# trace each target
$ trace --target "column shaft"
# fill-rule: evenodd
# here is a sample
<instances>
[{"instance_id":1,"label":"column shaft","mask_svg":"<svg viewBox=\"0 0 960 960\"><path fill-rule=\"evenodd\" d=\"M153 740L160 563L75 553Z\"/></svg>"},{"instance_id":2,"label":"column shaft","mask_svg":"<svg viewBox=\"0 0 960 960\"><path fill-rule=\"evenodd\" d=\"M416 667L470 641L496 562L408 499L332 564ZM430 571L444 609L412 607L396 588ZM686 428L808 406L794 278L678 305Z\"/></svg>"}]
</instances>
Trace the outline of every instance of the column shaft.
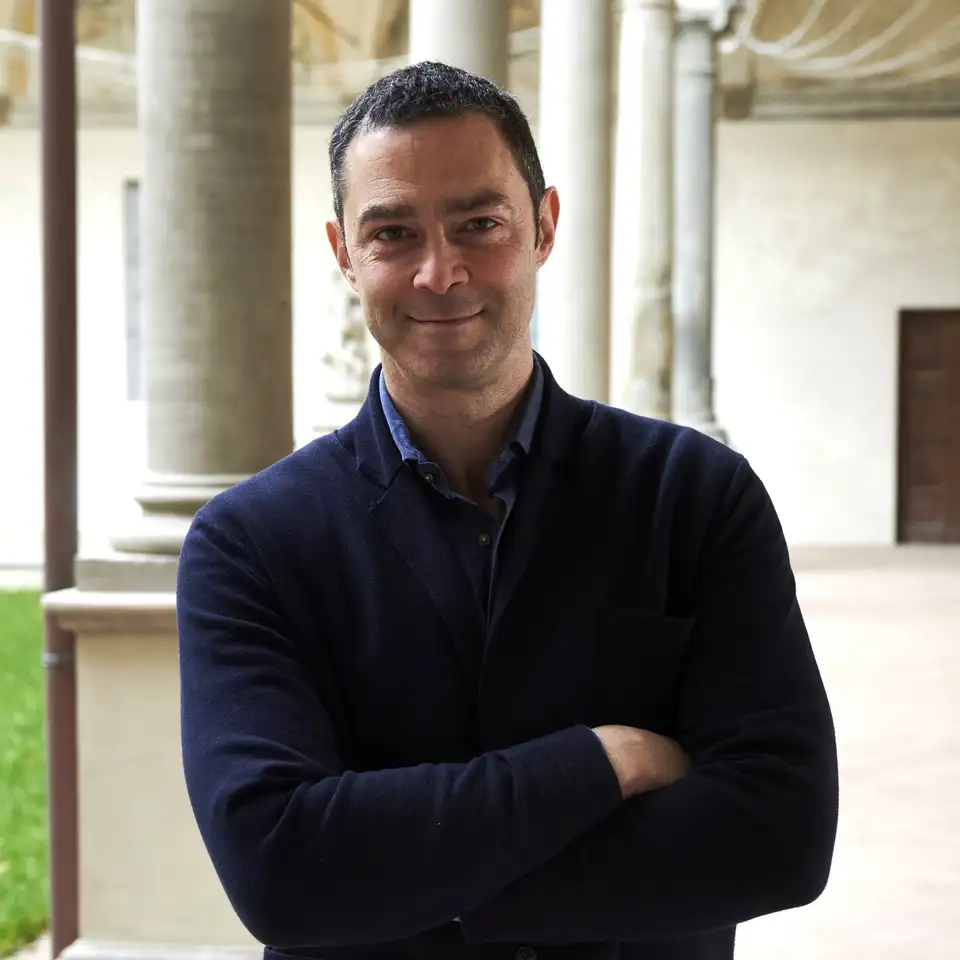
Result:
<instances>
[{"instance_id":1,"label":"column shaft","mask_svg":"<svg viewBox=\"0 0 960 960\"><path fill-rule=\"evenodd\" d=\"M507 85L509 12L510 0L410 0L410 62L430 60L443 62L485 77L503 87Z\"/></svg>"},{"instance_id":2,"label":"column shaft","mask_svg":"<svg viewBox=\"0 0 960 960\"><path fill-rule=\"evenodd\" d=\"M539 144L547 181L558 188L561 212L556 246L548 263L542 268L538 284L538 346L563 387L578 396L607 403L609 396L609 361L612 134L612 0L550 0L542 5L540 43Z\"/></svg>"},{"instance_id":3,"label":"column shaft","mask_svg":"<svg viewBox=\"0 0 960 960\"><path fill-rule=\"evenodd\" d=\"M673 61L674 0L622 0L618 80L618 108L615 156L613 252L611 403L645 416L668 419L671 411L672 322L671 287L673 241Z\"/></svg>"},{"instance_id":4,"label":"column shaft","mask_svg":"<svg viewBox=\"0 0 960 960\"><path fill-rule=\"evenodd\" d=\"M673 288L673 306L675 330L675 352L673 374L673 418L723 440L725 435L716 422L713 408L712 325L714 255L715 133L715 105L717 74L716 37L712 23L704 17L679 20L676 49L675 174L675 242Z\"/></svg>"},{"instance_id":5,"label":"column shaft","mask_svg":"<svg viewBox=\"0 0 960 960\"><path fill-rule=\"evenodd\" d=\"M141 0L138 11L141 129L143 152L141 225L147 419L148 479L138 499L145 509L144 529L117 541L121 549L176 554L192 514L210 496L289 453L292 448L291 297L291 119L290 4L266 0Z\"/></svg>"}]
</instances>

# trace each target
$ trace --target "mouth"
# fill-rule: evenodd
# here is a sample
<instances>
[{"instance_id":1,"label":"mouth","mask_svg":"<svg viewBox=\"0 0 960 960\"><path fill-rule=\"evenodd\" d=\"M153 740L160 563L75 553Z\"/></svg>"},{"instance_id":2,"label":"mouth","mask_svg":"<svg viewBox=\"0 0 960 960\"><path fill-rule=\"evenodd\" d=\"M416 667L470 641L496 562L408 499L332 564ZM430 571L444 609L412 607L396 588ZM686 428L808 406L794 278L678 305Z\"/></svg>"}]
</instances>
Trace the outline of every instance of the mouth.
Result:
<instances>
[{"instance_id":1,"label":"mouth","mask_svg":"<svg viewBox=\"0 0 960 960\"><path fill-rule=\"evenodd\" d=\"M482 313L482 309L471 313L439 317L420 317L410 316L412 320L418 323L425 324L456 324L465 323L478 317Z\"/></svg>"}]
</instances>

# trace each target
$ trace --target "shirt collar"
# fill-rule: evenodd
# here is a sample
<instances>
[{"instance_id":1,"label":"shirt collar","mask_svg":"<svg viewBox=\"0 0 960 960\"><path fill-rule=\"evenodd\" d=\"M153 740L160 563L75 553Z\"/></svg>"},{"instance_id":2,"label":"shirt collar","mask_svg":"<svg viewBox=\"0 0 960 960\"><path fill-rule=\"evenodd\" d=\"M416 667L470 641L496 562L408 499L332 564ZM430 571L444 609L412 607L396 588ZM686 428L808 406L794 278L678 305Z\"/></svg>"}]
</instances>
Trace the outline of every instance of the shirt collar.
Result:
<instances>
[{"instance_id":1,"label":"shirt collar","mask_svg":"<svg viewBox=\"0 0 960 960\"><path fill-rule=\"evenodd\" d=\"M406 424L396 408L388 392L382 368L379 377L379 394L382 407L392 437L404 461L415 462L423 460L423 456L413 443Z\"/></svg>"},{"instance_id":2,"label":"shirt collar","mask_svg":"<svg viewBox=\"0 0 960 960\"><path fill-rule=\"evenodd\" d=\"M512 443L518 444L525 454L529 454L531 449L541 408L544 389L544 376L539 359L534 353L534 370L532 379L527 388L525 397L521 405L519 417Z\"/></svg>"},{"instance_id":3,"label":"shirt collar","mask_svg":"<svg viewBox=\"0 0 960 960\"><path fill-rule=\"evenodd\" d=\"M526 389L524 398L514 419L514 428L504 449L518 448L526 454L530 452L541 408L544 389L544 374L538 357L534 352L534 368L533 375ZM408 462L424 463L428 460L413 442L406 424L391 398L387 389L382 367L379 377L379 395L383 411L393 439L403 459Z\"/></svg>"}]
</instances>

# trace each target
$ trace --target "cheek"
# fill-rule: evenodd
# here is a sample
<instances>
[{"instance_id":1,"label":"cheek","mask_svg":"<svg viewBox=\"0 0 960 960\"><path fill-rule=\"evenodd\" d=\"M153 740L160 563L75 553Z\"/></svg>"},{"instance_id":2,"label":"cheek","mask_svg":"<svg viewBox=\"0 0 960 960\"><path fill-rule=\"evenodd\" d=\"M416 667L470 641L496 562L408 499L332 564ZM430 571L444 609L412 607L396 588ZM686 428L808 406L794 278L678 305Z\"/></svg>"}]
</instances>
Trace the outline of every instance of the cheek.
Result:
<instances>
[{"instance_id":1,"label":"cheek","mask_svg":"<svg viewBox=\"0 0 960 960\"><path fill-rule=\"evenodd\" d=\"M393 266L381 261L369 261L362 264L356 272L357 283L362 297L372 303L385 304L398 299L402 296L405 283L403 274Z\"/></svg>"},{"instance_id":2,"label":"cheek","mask_svg":"<svg viewBox=\"0 0 960 960\"><path fill-rule=\"evenodd\" d=\"M522 272L520 258L516 251L504 246L490 244L469 252L465 258L468 273L476 284L492 290L507 290L515 287Z\"/></svg>"},{"instance_id":3,"label":"cheek","mask_svg":"<svg viewBox=\"0 0 960 960\"><path fill-rule=\"evenodd\" d=\"M535 262L528 252L514 249L497 250L497 255L486 258L482 264L478 265L477 278L482 284L494 290L498 290L512 298L524 298L534 290L536 281L536 269Z\"/></svg>"}]
</instances>

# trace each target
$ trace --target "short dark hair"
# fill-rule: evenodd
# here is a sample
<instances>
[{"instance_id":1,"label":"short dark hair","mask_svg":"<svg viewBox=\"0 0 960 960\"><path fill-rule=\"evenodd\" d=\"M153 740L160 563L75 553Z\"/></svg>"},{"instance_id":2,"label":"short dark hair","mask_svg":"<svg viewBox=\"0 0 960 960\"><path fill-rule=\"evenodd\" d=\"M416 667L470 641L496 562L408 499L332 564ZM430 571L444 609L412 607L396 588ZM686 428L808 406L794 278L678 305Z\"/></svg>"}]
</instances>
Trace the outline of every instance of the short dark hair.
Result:
<instances>
[{"instance_id":1,"label":"short dark hair","mask_svg":"<svg viewBox=\"0 0 960 960\"><path fill-rule=\"evenodd\" d=\"M494 122L507 144L516 164L528 187L534 210L534 219L539 237L539 211L546 185L535 141L527 119L516 99L491 81L456 67L437 62L423 61L399 69L374 82L346 109L334 128L329 145L329 155L335 214L342 228L343 224L345 161L348 147L359 134L375 130L393 128L431 118L461 116L471 113L485 114Z\"/></svg>"}]
</instances>

